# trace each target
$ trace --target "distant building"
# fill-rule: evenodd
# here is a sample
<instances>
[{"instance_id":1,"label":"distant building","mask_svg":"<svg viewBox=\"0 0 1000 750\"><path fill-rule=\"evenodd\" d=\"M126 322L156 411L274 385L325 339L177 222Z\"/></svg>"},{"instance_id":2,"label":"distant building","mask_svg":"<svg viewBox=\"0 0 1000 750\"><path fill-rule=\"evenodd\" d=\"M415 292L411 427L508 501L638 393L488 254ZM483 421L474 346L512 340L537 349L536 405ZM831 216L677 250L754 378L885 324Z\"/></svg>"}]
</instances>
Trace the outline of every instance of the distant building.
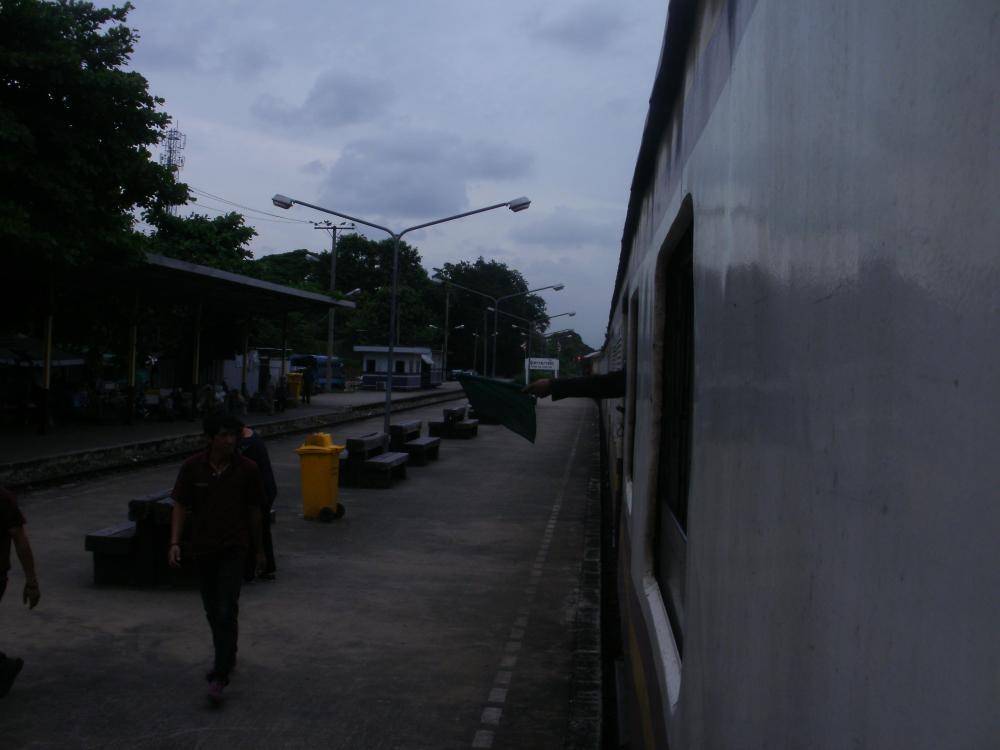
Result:
<instances>
[{"instance_id":1,"label":"distant building","mask_svg":"<svg viewBox=\"0 0 1000 750\"><path fill-rule=\"evenodd\" d=\"M442 381L442 369L441 352L434 352L428 347L393 347L393 362L390 369L388 362L388 346L355 346L354 351L362 355L362 371L360 388L371 390L385 390L387 374L391 369L393 390L414 390L439 386Z\"/></svg>"}]
</instances>

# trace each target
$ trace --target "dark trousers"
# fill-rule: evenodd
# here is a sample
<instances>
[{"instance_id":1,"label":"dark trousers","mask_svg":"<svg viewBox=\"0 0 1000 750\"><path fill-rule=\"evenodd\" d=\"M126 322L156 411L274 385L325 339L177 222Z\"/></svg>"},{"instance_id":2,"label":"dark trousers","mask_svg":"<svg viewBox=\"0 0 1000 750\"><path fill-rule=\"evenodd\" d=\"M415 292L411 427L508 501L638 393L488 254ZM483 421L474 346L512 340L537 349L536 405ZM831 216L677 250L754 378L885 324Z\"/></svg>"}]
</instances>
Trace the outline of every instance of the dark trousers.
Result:
<instances>
[{"instance_id":1,"label":"dark trousers","mask_svg":"<svg viewBox=\"0 0 1000 750\"><path fill-rule=\"evenodd\" d=\"M215 655L213 669L208 679L217 679L226 683L234 664L237 647L239 598L241 588L245 555L245 550L235 549L208 556L198 556L197 563L200 591L207 618L211 628Z\"/></svg>"}]
</instances>

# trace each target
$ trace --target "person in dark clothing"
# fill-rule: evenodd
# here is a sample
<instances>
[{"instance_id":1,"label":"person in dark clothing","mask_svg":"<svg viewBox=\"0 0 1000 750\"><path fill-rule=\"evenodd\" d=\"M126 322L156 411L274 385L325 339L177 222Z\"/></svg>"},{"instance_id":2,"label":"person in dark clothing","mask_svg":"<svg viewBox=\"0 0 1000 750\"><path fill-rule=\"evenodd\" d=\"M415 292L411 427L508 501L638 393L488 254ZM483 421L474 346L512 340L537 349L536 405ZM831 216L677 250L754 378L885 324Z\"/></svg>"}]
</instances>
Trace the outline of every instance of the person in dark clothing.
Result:
<instances>
[{"instance_id":1,"label":"person in dark clothing","mask_svg":"<svg viewBox=\"0 0 1000 750\"><path fill-rule=\"evenodd\" d=\"M275 392L276 407L279 412L284 412L286 407L287 392L287 385L285 377L280 377Z\"/></svg>"},{"instance_id":2,"label":"person in dark clothing","mask_svg":"<svg viewBox=\"0 0 1000 750\"><path fill-rule=\"evenodd\" d=\"M242 431L238 449L241 454L255 462L260 472L263 483L266 503L262 509L262 538L266 564L262 572L256 577L265 580L274 580L276 571L271 525L271 510L277 494L277 486L265 442L258 433L246 425ZM248 556L244 577L249 581L255 577L255 560Z\"/></svg>"},{"instance_id":3,"label":"person in dark clothing","mask_svg":"<svg viewBox=\"0 0 1000 750\"><path fill-rule=\"evenodd\" d=\"M555 378L545 378L537 380L523 388L522 392L541 397L551 396L553 401L569 397L587 397L600 399L611 398L624 398L626 391L626 379L624 370L617 370L609 373L603 374L561 379Z\"/></svg>"},{"instance_id":4,"label":"person in dark clothing","mask_svg":"<svg viewBox=\"0 0 1000 750\"><path fill-rule=\"evenodd\" d=\"M312 368L306 368L303 373L302 385L301 402L304 404L311 404L311 396L314 388L315 378L315 374Z\"/></svg>"},{"instance_id":5,"label":"person in dark clothing","mask_svg":"<svg viewBox=\"0 0 1000 750\"><path fill-rule=\"evenodd\" d=\"M171 495L174 500L168 561L172 567L181 565L181 539L188 515L192 517L191 549L198 574L201 596L212 633L215 657L212 670L207 674L209 698L216 704L220 702L235 662L238 636L238 604L245 560L252 543L256 551L257 570L262 570L266 564L262 541L261 508L267 503L260 470L253 461L240 455L235 449L244 425L236 416L213 412L204 418L204 430L208 443L207 450L186 460L180 470Z\"/></svg>"},{"instance_id":6,"label":"person in dark clothing","mask_svg":"<svg viewBox=\"0 0 1000 750\"><path fill-rule=\"evenodd\" d=\"M40 601L40 592L31 548L25 529L26 520L18 508L14 495L0 486L0 598L1 600L7 587L10 567L10 548L14 547L25 575L25 584L21 600L32 610ZM0 697L6 696L23 666L23 658L9 658L0 651Z\"/></svg>"}]
</instances>

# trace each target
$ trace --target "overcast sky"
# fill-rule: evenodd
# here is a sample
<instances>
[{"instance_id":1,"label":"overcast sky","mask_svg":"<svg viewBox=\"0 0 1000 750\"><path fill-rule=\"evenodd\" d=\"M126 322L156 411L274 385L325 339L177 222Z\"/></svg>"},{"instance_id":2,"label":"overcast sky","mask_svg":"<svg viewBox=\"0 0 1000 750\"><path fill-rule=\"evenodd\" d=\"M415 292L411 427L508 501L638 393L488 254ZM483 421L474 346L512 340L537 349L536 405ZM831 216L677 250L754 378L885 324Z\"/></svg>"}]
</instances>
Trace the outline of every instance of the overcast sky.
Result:
<instances>
[{"instance_id":1,"label":"overcast sky","mask_svg":"<svg viewBox=\"0 0 1000 750\"><path fill-rule=\"evenodd\" d=\"M533 202L528 212L498 210L409 234L428 267L482 257L503 261L522 272L532 287L565 282L564 292L543 292L550 314L575 310L578 316L553 321L552 330L572 326L595 349L603 343L633 169L662 38L667 1L593 2L588 0L480 2L465 0L370 0L363 2L212 0L136 0L128 22L142 35L132 60L187 138L181 179L197 191L198 211L211 216L234 208L220 199L284 217L242 211L260 234L251 244L255 257L301 248L329 249L329 236L307 222L334 218L298 206L286 212L271 206L270 197L277 192L399 229L526 194Z\"/></svg>"}]
</instances>

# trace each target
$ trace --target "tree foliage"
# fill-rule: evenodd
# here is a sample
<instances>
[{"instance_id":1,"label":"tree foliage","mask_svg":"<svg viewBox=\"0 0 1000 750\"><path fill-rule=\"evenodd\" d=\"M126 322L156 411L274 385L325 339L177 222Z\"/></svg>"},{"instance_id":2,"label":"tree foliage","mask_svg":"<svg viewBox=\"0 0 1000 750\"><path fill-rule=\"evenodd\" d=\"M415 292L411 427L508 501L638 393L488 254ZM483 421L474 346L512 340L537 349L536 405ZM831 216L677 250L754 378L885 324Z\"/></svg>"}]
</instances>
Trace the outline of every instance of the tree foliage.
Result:
<instances>
[{"instance_id":1,"label":"tree foliage","mask_svg":"<svg viewBox=\"0 0 1000 750\"><path fill-rule=\"evenodd\" d=\"M593 351L582 339L576 331L569 330L548 336L537 349L537 356L556 357L560 363L560 376L568 377L583 374L583 357ZM536 350L532 350L535 355Z\"/></svg>"},{"instance_id":2,"label":"tree foliage","mask_svg":"<svg viewBox=\"0 0 1000 750\"><path fill-rule=\"evenodd\" d=\"M520 372L525 351L521 346L525 338L525 330L531 326L535 332L545 331L546 302L537 295L527 293L529 286L521 273L501 262L480 257L474 262L446 263L440 270L439 276L461 286L452 286L449 296L449 324L452 330L449 337L449 367L484 371L483 358L492 372L494 323L496 323L496 375L511 375ZM494 321L494 314L486 310L494 304L483 294L501 300L500 307L501 314ZM527 321L538 322L533 328ZM485 340L487 353L482 353ZM484 312L486 325L484 330Z\"/></svg>"},{"instance_id":3,"label":"tree foliage","mask_svg":"<svg viewBox=\"0 0 1000 750\"><path fill-rule=\"evenodd\" d=\"M177 217L163 211L156 210L149 213L147 218L158 230L148 240L147 248L152 252L236 273L246 273L250 267L249 262L253 256L247 245L256 234L256 229L246 225L242 214L234 212L212 218L196 214L186 217Z\"/></svg>"},{"instance_id":4,"label":"tree foliage","mask_svg":"<svg viewBox=\"0 0 1000 750\"><path fill-rule=\"evenodd\" d=\"M418 249L404 242L400 243L398 305L399 345L443 348L447 293L449 368L484 370L483 341L487 341L488 361L492 363L493 313L485 310L494 303L489 298L432 281L422 264ZM352 297L358 307L354 310L336 312L336 352L350 360L356 345L385 345L388 340L393 242L389 239L376 241L357 234L341 236L337 242L336 295L360 288L360 294ZM522 372L525 320L536 322L532 352L543 346L542 332L547 328L545 301L539 296L525 293L530 289L522 274L500 261L480 259L442 266L439 276L494 298L510 297L501 302L496 351L498 376ZM269 281L325 292L330 288L330 252L317 253L300 250L263 257L250 263L248 273ZM296 349L325 352L326 315L308 316L297 316L289 330Z\"/></svg>"},{"instance_id":5,"label":"tree foliage","mask_svg":"<svg viewBox=\"0 0 1000 750\"><path fill-rule=\"evenodd\" d=\"M91 3L74 1L4 0L0 5L0 244L18 255L18 262L37 268L79 266L94 261L120 262L137 257L142 243L134 229L135 211L159 203L174 204L186 201L186 186L177 184L171 171L151 160L149 148L161 140L170 118L158 108L164 101L149 94L146 80L137 72L124 70L138 36L124 24L132 5L96 9Z\"/></svg>"}]
</instances>

